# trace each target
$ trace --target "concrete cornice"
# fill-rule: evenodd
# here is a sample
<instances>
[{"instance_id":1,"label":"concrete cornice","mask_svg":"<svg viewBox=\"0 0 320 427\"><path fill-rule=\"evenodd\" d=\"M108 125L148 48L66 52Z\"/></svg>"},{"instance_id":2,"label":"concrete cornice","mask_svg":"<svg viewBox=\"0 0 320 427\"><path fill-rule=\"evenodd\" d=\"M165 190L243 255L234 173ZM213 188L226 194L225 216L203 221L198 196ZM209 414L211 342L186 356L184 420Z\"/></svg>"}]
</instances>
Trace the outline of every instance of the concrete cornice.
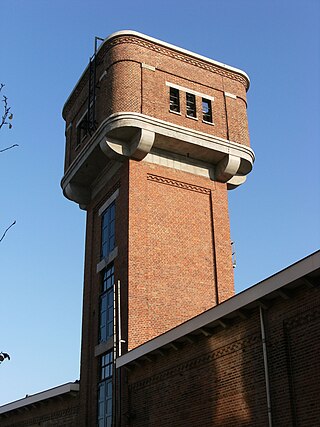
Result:
<instances>
[{"instance_id":1,"label":"concrete cornice","mask_svg":"<svg viewBox=\"0 0 320 427\"><path fill-rule=\"evenodd\" d=\"M102 151L110 161L120 162L128 158L143 160L153 149L159 149L169 153L173 153L214 166L216 171L212 179L224 182L230 182L231 185L236 186L243 182L243 178L251 171L254 160L254 152L250 147L206 133L197 131L139 113L127 112L122 112L111 115L103 121L95 133L66 172L61 182L62 188L66 197L72 200L82 200L77 203L86 204L90 197L88 185L81 187L79 180L75 178L90 158L97 156L101 158Z\"/></svg>"}]
</instances>

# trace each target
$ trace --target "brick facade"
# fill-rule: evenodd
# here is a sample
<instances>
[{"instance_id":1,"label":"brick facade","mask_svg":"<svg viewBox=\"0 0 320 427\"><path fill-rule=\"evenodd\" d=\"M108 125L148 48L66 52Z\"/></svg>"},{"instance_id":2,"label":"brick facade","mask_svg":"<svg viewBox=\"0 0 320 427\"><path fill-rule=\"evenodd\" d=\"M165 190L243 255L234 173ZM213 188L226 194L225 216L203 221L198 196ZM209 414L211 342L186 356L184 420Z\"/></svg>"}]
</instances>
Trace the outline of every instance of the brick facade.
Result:
<instances>
[{"instance_id":1,"label":"brick facade","mask_svg":"<svg viewBox=\"0 0 320 427\"><path fill-rule=\"evenodd\" d=\"M56 427L79 427L79 385L76 383L69 383L34 395L27 396L23 399L17 401L0 407L0 425L3 427L31 427L38 426L47 427L51 426Z\"/></svg>"},{"instance_id":2,"label":"brick facade","mask_svg":"<svg viewBox=\"0 0 320 427\"><path fill-rule=\"evenodd\" d=\"M254 156L250 148L246 112L246 91L249 85L248 78L244 72L134 32L125 32L112 35L104 41L94 58L95 74L90 67L86 69L64 106L63 115L66 122L66 140L65 173L61 184L65 195L87 211L81 364L80 419L84 426L94 425L98 417L99 383L101 356L113 349L112 336L104 343L99 337L102 274L112 263L116 292L121 291L120 311L116 298L115 328L121 323L123 352L131 350L231 297L234 291L227 190L242 183L251 169ZM115 251L105 259L101 259L101 212L111 196L115 198ZM179 92L179 108L172 109L171 89ZM192 117L187 114L187 97L191 94L194 100ZM90 83L95 75L95 96L90 96ZM95 122L90 122L90 113L94 109ZM118 384L114 374L113 383L115 388Z\"/></svg>"},{"instance_id":3,"label":"brick facade","mask_svg":"<svg viewBox=\"0 0 320 427\"><path fill-rule=\"evenodd\" d=\"M207 336L196 330L172 343L139 357L122 371L128 385L128 393L122 405L122 417L121 426L140 427L149 426L220 427L229 426L239 427L269 426L265 374L259 304L265 306L262 310L265 328L271 402L271 415L273 426L300 426L304 427L317 426L320 415L318 400L320 389L319 367L320 335L320 295L318 286L311 288L301 283L301 287L289 291L281 290L268 301L264 299L242 308L242 317L236 317L231 321L223 320L224 327L216 323L205 330ZM316 278L313 284L319 283L319 263Z\"/></svg>"}]
</instances>

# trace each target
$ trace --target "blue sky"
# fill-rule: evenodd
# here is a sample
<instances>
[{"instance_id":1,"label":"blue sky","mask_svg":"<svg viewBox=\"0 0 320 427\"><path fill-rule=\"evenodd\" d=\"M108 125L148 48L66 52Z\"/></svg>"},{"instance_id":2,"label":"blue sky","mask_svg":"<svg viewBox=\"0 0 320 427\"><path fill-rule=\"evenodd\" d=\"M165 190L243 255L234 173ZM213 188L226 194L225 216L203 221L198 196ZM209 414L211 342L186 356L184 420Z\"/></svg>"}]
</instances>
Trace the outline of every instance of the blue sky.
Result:
<instances>
[{"instance_id":1,"label":"blue sky","mask_svg":"<svg viewBox=\"0 0 320 427\"><path fill-rule=\"evenodd\" d=\"M320 4L318 0L267 0L209 0L195 2L190 0L134 1L109 2L100 0L12 0L1 4L0 40L1 82L6 84L5 89L14 113L13 130L0 130L0 148L18 143L19 147L0 154L1 201L0 208L0 231L5 229L15 218L17 222L0 245L1 326L0 331L0 351L10 352L11 360L0 365L0 404L79 378L79 353L80 347L85 213L63 197L59 184L63 173L64 149L64 123L61 117L62 107L93 52L94 36L104 37L120 29L133 29L244 70L251 77L251 87L248 93L248 112L251 143L256 155L254 169L243 186L230 193L231 238L236 242L237 267L235 271L236 291L241 291L318 249L320 240L320 166L320 128L319 124L320 102Z\"/></svg>"}]
</instances>

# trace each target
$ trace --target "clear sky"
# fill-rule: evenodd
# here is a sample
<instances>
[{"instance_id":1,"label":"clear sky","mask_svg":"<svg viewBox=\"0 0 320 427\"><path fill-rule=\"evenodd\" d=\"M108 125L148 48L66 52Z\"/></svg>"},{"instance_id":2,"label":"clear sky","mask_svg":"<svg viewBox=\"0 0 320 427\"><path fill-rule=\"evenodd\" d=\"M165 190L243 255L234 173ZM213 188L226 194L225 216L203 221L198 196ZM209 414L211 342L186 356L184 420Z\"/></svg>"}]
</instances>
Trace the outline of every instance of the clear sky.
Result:
<instances>
[{"instance_id":1,"label":"clear sky","mask_svg":"<svg viewBox=\"0 0 320 427\"><path fill-rule=\"evenodd\" d=\"M201 0L122 1L92 0L11 0L1 2L0 11L0 81L6 84L5 89L14 113L13 128L0 130L0 148L17 143L19 147L0 154L1 203L0 207L0 233L15 219L17 223L0 244L0 317L0 351L7 351L12 357L0 365L0 404L79 378L79 366L85 215L76 205L64 198L60 189L64 157L64 123L61 116L62 106L86 66L93 51L95 36L103 37L122 29L133 29L247 71L252 81L248 96L248 109L251 143L256 155L254 169L243 186L230 193L231 238L236 242L237 267L235 271L236 291L240 291L258 282L318 249L320 240L319 218L320 214L320 134L319 130L320 94L320 2L316 0Z\"/></svg>"}]
</instances>

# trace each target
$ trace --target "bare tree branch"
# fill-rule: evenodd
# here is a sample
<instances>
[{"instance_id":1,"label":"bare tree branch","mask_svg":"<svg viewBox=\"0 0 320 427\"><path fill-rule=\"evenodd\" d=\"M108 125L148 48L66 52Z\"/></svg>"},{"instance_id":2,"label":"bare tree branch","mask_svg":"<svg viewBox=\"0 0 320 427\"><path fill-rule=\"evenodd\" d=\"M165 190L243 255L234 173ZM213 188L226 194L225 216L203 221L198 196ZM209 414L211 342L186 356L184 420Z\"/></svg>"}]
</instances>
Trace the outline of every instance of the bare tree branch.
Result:
<instances>
[{"instance_id":1,"label":"bare tree branch","mask_svg":"<svg viewBox=\"0 0 320 427\"><path fill-rule=\"evenodd\" d=\"M0 150L0 154L1 153L10 149L15 148L13 147L17 147L20 145L16 144L14 144L11 146Z\"/></svg>"},{"instance_id":2,"label":"bare tree branch","mask_svg":"<svg viewBox=\"0 0 320 427\"><path fill-rule=\"evenodd\" d=\"M2 98L3 106L3 112L0 123L0 130L3 126L7 125L9 128L10 129L12 128L12 124L6 120L12 120L13 116L14 115L10 112L11 108L11 107L8 106L8 99L4 94ZM0 85L0 93L5 85L2 82Z\"/></svg>"},{"instance_id":3,"label":"bare tree branch","mask_svg":"<svg viewBox=\"0 0 320 427\"><path fill-rule=\"evenodd\" d=\"M10 228L16 224L16 221L15 221L8 227L7 228L4 232L1 238L0 237L0 242L2 241Z\"/></svg>"}]
</instances>

